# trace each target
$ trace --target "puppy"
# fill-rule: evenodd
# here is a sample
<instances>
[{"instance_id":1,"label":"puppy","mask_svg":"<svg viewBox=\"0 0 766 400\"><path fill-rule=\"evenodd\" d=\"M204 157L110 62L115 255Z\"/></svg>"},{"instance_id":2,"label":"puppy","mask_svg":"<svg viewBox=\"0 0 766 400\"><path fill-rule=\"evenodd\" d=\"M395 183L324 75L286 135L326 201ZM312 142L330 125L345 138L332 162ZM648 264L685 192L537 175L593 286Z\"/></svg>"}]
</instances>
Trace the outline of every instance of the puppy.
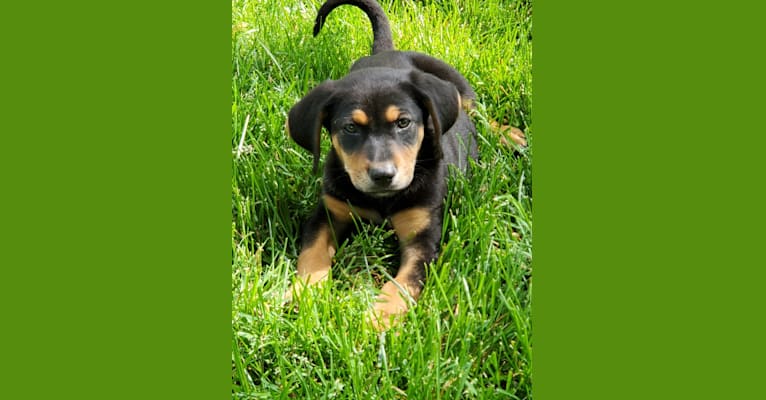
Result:
<instances>
[{"instance_id":1,"label":"puppy","mask_svg":"<svg viewBox=\"0 0 766 400\"><path fill-rule=\"evenodd\" d=\"M323 127L328 131L332 145L325 159L321 202L305 224L302 234L302 247L297 264L298 281L287 298L298 295L302 287L324 281L328 276L336 248L350 233L353 227L352 217L378 223L389 221L401 244L401 262L394 280L386 283L370 312L371 323L379 330L388 329L418 298L424 285L426 265L439 257L444 201L447 188L448 164L465 173L469 158L477 158L476 130L466 113L475 99L475 93L466 79L455 69L442 61L424 54L394 50L389 22L382 8L373 0L329 0L319 9L314 28L314 36L318 34L331 11L340 5L351 4L363 10L371 21L373 32L372 54L355 62L346 76L338 80L326 80L313 89L289 111L286 127L287 133L297 144L313 153L313 167L316 172L319 159L321 131Z\"/></svg>"}]
</instances>

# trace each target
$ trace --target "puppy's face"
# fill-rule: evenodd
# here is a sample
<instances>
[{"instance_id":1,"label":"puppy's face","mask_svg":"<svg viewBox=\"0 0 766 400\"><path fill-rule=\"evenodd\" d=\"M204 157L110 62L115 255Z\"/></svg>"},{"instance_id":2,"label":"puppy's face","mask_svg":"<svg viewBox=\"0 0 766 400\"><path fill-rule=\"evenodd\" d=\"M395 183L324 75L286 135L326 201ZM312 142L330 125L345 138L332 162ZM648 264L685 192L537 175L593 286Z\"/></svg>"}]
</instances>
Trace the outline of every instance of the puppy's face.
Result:
<instances>
[{"instance_id":1,"label":"puppy's face","mask_svg":"<svg viewBox=\"0 0 766 400\"><path fill-rule=\"evenodd\" d=\"M419 152L424 145L424 138L429 138L429 157L441 158L440 136L452 126L458 115L460 104L459 94L453 84L426 73L385 68L371 68L353 72L338 81L327 80L314 89L289 110L286 128L288 133L299 145L314 153L314 170L318 164L321 131L323 126L329 131L334 151L340 160L354 187L360 191L374 197L389 197L408 187L413 180Z\"/></svg>"},{"instance_id":2,"label":"puppy's face","mask_svg":"<svg viewBox=\"0 0 766 400\"><path fill-rule=\"evenodd\" d=\"M352 183L356 189L373 197L385 197L390 196L408 187L412 181L418 154L424 139L424 123L422 110L411 97L401 94L370 96L365 101L343 100L335 107L329 118L329 128L333 147Z\"/></svg>"}]
</instances>

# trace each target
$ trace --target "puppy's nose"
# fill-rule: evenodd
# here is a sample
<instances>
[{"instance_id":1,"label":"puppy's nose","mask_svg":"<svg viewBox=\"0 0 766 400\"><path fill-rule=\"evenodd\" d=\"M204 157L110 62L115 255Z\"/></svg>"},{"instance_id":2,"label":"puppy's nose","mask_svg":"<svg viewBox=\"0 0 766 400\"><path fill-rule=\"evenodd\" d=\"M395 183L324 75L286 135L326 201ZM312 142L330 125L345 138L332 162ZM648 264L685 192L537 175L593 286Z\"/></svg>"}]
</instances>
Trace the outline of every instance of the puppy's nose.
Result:
<instances>
[{"instance_id":1,"label":"puppy's nose","mask_svg":"<svg viewBox=\"0 0 766 400\"><path fill-rule=\"evenodd\" d=\"M373 166L368 170L368 174L371 180L376 184L380 186L385 186L390 185L393 179L397 172L395 166L391 163L387 163Z\"/></svg>"}]
</instances>

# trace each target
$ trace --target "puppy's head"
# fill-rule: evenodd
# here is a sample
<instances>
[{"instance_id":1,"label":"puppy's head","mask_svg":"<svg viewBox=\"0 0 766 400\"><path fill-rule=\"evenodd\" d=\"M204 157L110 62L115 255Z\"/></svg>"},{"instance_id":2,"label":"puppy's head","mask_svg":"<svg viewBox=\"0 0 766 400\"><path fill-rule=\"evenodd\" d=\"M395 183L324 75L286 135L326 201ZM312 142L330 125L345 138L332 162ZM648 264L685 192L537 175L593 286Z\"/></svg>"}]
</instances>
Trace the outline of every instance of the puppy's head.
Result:
<instances>
[{"instance_id":1,"label":"puppy's head","mask_svg":"<svg viewBox=\"0 0 766 400\"><path fill-rule=\"evenodd\" d=\"M409 186L415 174L415 168L422 146L430 146L430 157L441 158L440 136L450 128L457 118L460 107L459 93L453 84L417 70L407 71L383 68L371 68L354 72L339 81L325 81L310 92L290 110L286 127L289 135L300 145L314 154L314 170L318 164L321 130L323 126L329 131L333 148L355 188L360 191L374 197L385 197L393 195Z\"/></svg>"}]
</instances>

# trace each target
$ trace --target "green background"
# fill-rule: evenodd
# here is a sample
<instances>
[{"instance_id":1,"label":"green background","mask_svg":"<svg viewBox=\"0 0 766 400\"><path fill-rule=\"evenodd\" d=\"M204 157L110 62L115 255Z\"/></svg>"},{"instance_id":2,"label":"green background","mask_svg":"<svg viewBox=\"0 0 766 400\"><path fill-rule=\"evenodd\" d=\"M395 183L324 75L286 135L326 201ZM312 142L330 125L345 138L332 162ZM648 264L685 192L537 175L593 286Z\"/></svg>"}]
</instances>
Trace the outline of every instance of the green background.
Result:
<instances>
[{"instance_id":1,"label":"green background","mask_svg":"<svg viewBox=\"0 0 766 400\"><path fill-rule=\"evenodd\" d=\"M2 10L3 65L2 160L3 191L2 296L4 339L0 398L126 398L226 398L230 391L230 237L231 233L230 164L230 7L226 4L201 6L195 2L121 2L35 3Z\"/></svg>"},{"instance_id":2,"label":"green background","mask_svg":"<svg viewBox=\"0 0 766 400\"><path fill-rule=\"evenodd\" d=\"M761 392L763 291L763 107L762 12L743 2L712 5L698 2L587 2L535 2L534 21L535 202L534 389L536 399L581 398L751 398ZM3 382L0 397L155 398L217 398L230 396L230 103L230 4L136 2L111 6L101 2L3 7L3 107L0 146L3 183L2 232Z\"/></svg>"},{"instance_id":3,"label":"green background","mask_svg":"<svg viewBox=\"0 0 766 400\"><path fill-rule=\"evenodd\" d=\"M762 12L740 2L710 5L704 2L587 2L537 2L534 11L534 79L535 99L534 220L535 292L533 298L534 354L533 391L537 400L567 398L609 399L754 398L763 391L758 371L762 371L763 255L763 130L759 108L763 107Z\"/></svg>"}]
</instances>

